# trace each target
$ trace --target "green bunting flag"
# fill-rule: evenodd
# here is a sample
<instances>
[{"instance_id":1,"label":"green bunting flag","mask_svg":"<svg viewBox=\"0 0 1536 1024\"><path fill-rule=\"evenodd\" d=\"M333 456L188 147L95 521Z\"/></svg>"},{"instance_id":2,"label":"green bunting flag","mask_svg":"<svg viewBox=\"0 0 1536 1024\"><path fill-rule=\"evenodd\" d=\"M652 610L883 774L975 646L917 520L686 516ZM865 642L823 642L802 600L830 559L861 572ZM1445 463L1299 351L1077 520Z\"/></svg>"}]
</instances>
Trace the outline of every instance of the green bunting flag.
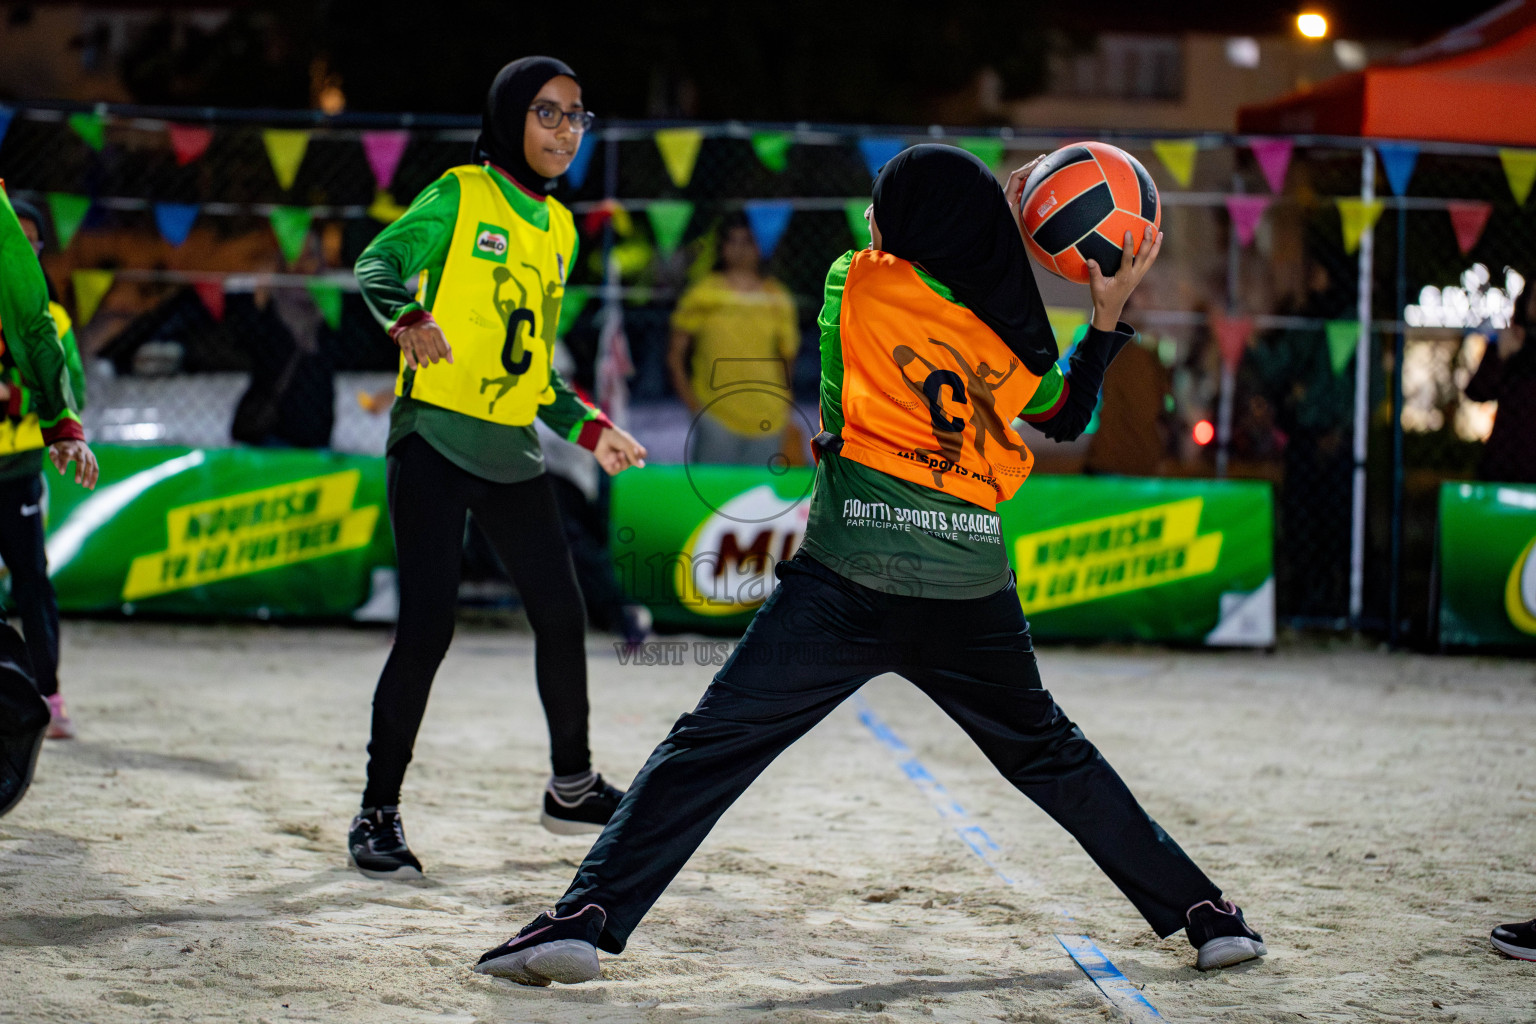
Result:
<instances>
[{"instance_id":1,"label":"green bunting flag","mask_svg":"<svg viewBox=\"0 0 1536 1024\"><path fill-rule=\"evenodd\" d=\"M1336 376L1342 373L1354 355L1358 346L1360 327L1359 320L1328 320L1325 327L1331 367Z\"/></svg>"},{"instance_id":2,"label":"green bunting flag","mask_svg":"<svg viewBox=\"0 0 1536 1024\"><path fill-rule=\"evenodd\" d=\"M982 160L996 174L1002 167L1005 149L1005 144L1001 138L991 137L967 137L956 140L956 145Z\"/></svg>"},{"instance_id":3,"label":"green bunting flag","mask_svg":"<svg viewBox=\"0 0 1536 1024\"><path fill-rule=\"evenodd\" d=\"M106 294L110 291L114 280L114 274L111 270L93 269L85 269L72 272L72 279L77 317L77 322L83 326L93 318Z\"/></svg>"},{"instance_id":4,"label":"green bunting flag","mask_svg":"<svg viewBox=\"0 0 1536 1024\"><path fill-rule=\"evenodd\" d=\"M788 152L793 142L793 134L785 131L761 131L753 133L750 140L753 151L764 166L775 173L781 173L786 169Z\"/></svg>"},{"instance_id":5,"label":"green bunting flag","mask_svg":"<svg viewBox=\"0 0 1536 1024\"><path fill-rule=\"evenodd\" d=\"M306 282L305 286L327 326L333 331L339 329L341 321L343 294L341 288L333 282L323 279L313 279Z\"/></svg>"},{"instance_id":6,"label":"green bunting flag","mask_svg":"<svg viewBox=\"0 0 1536 1024\"><path fill-rule=\"evenodd\" d=\"M844 206L844 210L850 232L853 237L856 248L861 249L869 247L872 243L865 212L870 205L871 200L867 197L846 199Z\"/></svg>"},{"instance_id":7,"label":"green bunting flag","mask_svg":"<svg viewBox=\"0 0 1536 1024\"><path fill-rule=\"evenodd\" d=\"M312 219L311 211L304 207L279 206L273 208L269 216L269 220L280 249L286 262L290 265L296 261L302 253Z\"/></svg>"},{"instance_id":8,"label":"green bunting flag","mask_svg":"<svg viewBox=\"0 0 1536 1024\"><path fill-rule=\"evenodd\" d=\"M651 224L656 246L663 257L667 257L676 251L693 214L695 204L682 200L660 200L649 203L645 209Z\"/></svg>"},{"instance_id":9,"label":"green bunting flag","mask_svg":"<svg viewBox=\"0 0 1536 1024\"><path fill-rule=\"evenodd\" d=\"M563 296L557 328L557 336L565 336L589 302L592 296L592 289L587 286L567 286Z\"/></svg>"},{"instance_id":10,"label":"green bunting flag","mask_svg":"<svg viewBox=\"0 0 1536 1024\"><path fill-rule=\"evenodd\" d=\"M94 151L99 152L104 148L106 120L103 114L96 112L77 112L69 115L66 119L68 126Z\"/></svg>"},{"instance_id":11,"label":"green bunting flag","mask_svg":"<svg viewBox=\"0 0 1536 1024\"><path fill-rule=\"evenodd\" d=\"M53 224L58 248L61 252L67 249L90 209L91 201L89 197L82 195L62 193L46 193L46 201Z\"/></svg>"},{"instance_id":12,"label":"green bunting flag","mask_svg":"<svg viewBox=\"0 0 1536 1024\"><path fill-rule=\"evenodd\" d=\"M267 129L262 132L263 142L273 171L280 185L285 191L291 188L304 158L311 133L307 130Z\"/></svg>"}]
</instances>

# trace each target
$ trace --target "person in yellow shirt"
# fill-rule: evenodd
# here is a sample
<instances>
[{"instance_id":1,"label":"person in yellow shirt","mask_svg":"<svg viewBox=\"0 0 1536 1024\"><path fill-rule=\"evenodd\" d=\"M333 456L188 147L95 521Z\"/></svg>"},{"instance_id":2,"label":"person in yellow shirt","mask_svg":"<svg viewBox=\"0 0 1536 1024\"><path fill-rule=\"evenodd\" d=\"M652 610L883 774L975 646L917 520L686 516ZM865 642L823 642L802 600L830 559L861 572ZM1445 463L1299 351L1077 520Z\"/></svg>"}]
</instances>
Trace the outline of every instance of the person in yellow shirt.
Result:
<instances>
[{"instance_id":1,"label":"person in yellow shirt","mask_svg":"<svg viewBox=\"0 0 1536 1024\"><path fill-rule=\"evenodd\" d=\"M780 282L763 274L758 250L745 215L735 214L723 223L718 269L686 290L673 314L668 363L673 386L694 416L688 443L688 460L693 463L764 465L779 452L792 407L789 373L801 343L792 296Z\"/></svg>"}]
</instances>

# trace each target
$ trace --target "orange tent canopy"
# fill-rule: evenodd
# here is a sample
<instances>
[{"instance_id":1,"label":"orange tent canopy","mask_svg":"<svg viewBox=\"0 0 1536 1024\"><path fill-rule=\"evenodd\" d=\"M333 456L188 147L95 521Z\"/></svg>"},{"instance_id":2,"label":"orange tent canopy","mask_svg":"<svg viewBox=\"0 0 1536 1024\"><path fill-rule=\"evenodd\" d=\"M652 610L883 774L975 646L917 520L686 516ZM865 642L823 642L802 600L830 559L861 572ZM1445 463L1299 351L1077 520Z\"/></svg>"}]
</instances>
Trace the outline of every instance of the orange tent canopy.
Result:
<instances>
[{"instance_id":1,"label":"orange tent canopy","mask_svg":"<svg viewBox=\"0 0 1536 1024\"><path fill-rule=\"evenodd\" d=\"M1491 144L1536 145L1536 0L1510 0L1471 22L1419 48L1400 54L1392 61L1335 77L1315 86L1263 104L1244 107L1238 113L1238 132L1270 134L1315 134L1418 139Z\"/></svg>"}]
</instances>

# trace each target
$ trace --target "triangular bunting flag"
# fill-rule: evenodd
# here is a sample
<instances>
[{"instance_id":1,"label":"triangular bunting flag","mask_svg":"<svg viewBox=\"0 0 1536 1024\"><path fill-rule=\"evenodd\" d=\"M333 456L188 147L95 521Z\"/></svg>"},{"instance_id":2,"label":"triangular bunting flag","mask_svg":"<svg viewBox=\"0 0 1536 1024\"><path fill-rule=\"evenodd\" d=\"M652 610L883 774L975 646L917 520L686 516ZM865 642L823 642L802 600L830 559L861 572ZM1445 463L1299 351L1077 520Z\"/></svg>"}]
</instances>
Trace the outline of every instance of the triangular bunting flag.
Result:
<instances>
[{"instance_id":1,"label":"triangular bunting flag","mask_svg":"<svg viewBox=\"0 0 1536 1024\"><path fill-rule=\"evenodd\" d=\"M305 286L327 326L333 331L339 329L341 321L343 294L341 288L330 280L314 279L306 282Z\"/></svg>"},{"instance_id":2,"label":"triangular bunting flag","mask_svg":"<svg viewBox=\"0 0 1536 1024\"><path fill-rule=\"evenodd\" d=\"M1246 248L1253 240L1257 226L1272 201L1272 197L1246 194L1232 194L1225 197L1225 204L1232 221L1234 230L1241 245Z\"/></svg>"},{"instance_id":3,"label":"triangular bunting flag","mask_svg":"<svg viewBox=\"0 0 1536 1024\"><path fill-rule=\"evenodd\" d=\"M1328 320L1325 328L1331 368L1336 376L1343 372L1358 348L1360 331L1359 320Z\"/></svg>"},{"instance_id":4,"label":"triangular bunting flag","mask_svg":"<svg viewBox=\"0 0 1536 1024\"><path fill-rule=\"evenodd\" d=\"M1153 141L1152 146L1155 154L1181 188L1188 188L1192 182L1198 149L1198 141L1194 139L1162 139Z\"/></svg>"},{"instance_id":5,"label":"triangular bunting flag","mask_svg":"<svg viewBox=\"0 0 1536 1024\"><path fill-rule=\"evenodd\" d=\"M693 213L694 203L682 200L659 200L650 202L646 208L656 246L664 258L676 251Z\"/></svg>"},{"instance_id":6,"label":"triangular bunting flag","mask_svg":"<svg viewBox=\"0 0 1536 1024\"><path fill-rule=\"evenodd\" d=\"M226 302L222 280L199 280L192 285L193 290L215 321L223 322Z\"/></svg>"},{"instance_id":7,"label":"triangular bunting flag","mask_svg":"<svg viewBox=\"0 0 1536 1024\"><path fill-rule=\"evenodd\" d=\"M1394 195L1401 196L1406 194L1415 169L1419 151L1417 146L1406 143L1383 143L1376 146L1385 175Z\"/></svg>"},{"instance_id":8,"label":"triangular bunting flag","mask_svg":"<svg viewBox=\"0 0 1536 1024\"><path fill-rule=\"evenodd\" d=\"M262 131L263 142L275 177L285 191L291 188L304 158L311 133L306 130L278 129L266 129Z\"/></svg>"},{"instance_id":9,"label":"triangular bunting flag","mask_svg":"<svg viewBox=\"0 0 1536 1024\"><path fill-rule=\"evenodd\" d=\"M573 190L582 188L591 165L593 156L599 144L597 138L590 133L583 133L572 161L564 175L566 185Z\"/></svg>"},{"instance_id":10,"label":"triangular bunting flag","mask_svg":"<svg viewBox=\"0 0 1536 1024\"><path fill-rule=\"evenodd\" d=\"M68 125L92 150L100 152L104 147L106 120L104 115L98 112L77 112L69 115L66 119Z\"/></svg>"},{"instance_id":11,"label":"triangular bunting flag","mask_svg":"<svg viewBox=\"0 0 1536 1024\"><path fill-rule=\"evenodd\" d=\"M587 213L583 219L582 231L589 235L595 234L611 221L615 232L618 236L626 238L633 232L633 221L628 211L616 200L610 199L603 201Z\"/></svg>"},{"instance_id":12,"label":"triangular bunting flag","mask_svg":"<svg viewBox=\"0 0 1536 1024\"><path fill-rule=\"evenodd\" d=\"M1489 218L1493 204L1483 201L1456 201L1447 202L1447 211L1450 217L1460 251L1463 256L1468 255L1479 239Z\"/></svg>"},{"instance_id":13,"label":"triangular bunting flag","mask_svg":"<svg viewBox=\"0 0 1536 1024\"><path fill-rule=\"evenodd\" d=\"M391 185L402 156L410 139L409 132L401 130L362 131L361 140L367 161L374 176L378 190L387 190Z\"/></svg>"},{"instance_id":14,"label":"triangular bunting flag","mask_svg":"<svg viewBox=\"0 0 1536 1024\"><path fill-rule=\"evenodd\" d=\"M867 197L847 199L844 205L844 210L850 232L854 239L856 249L864 249L871 245L872 241L865 213L872 201Z\"/></svg>"},{"instance_id":15,"label":"triangular bunting flag","mask_svg":"<svg viewBox=\"0 0 1536 1024\"><path fill-rule=\"evenodd\" d=\"M1228 368L1236 367L1253 334L1255 320L1250 315L1230 316L1214 311L1210 317L1210 325L1216 337L1221 360L1224 366Z\"/></svg>"},{"instance_id":16,"label":"triangular bunting flag","mask_svg":"<svg viewBox=\"0 0 1536 1024\"><path fill-rule=\"evenodd\" d=\"M859 140L858 148L872 177L877 176L881 167L905 148L903 140L898 138L884 137L866 137Z\"/></svg>"},{"instance_id":17,"label":"triangular bunting flag","mask_svg":"<svg viewBox=\"0 0 1536 1024\"><path fill-rule=\"evenodd\" d=\"M1001 138L982 136L961 138L955 141L957 146L982 160L996 174L1003 164L1005 145Z\"/></svg>"},{"instance_id":18,"label":"triangular bunting flag","mask_svg":"<svg viewBox=\"0 0 1536 1024\"><path fill-rule=\"evenodd\" d=\"M114 279L114 274L111 270L91 269L73 271L72 276L77 322L82 325L88 324L98 309L104 297L111 289Z\"/></svg>"},{"instance_id":19,"label":"triangular bunting flag","mask_svg":"<svg viewBox=\"0 0 1536 1024\"><path fill-rule=\"evenodd\" d=\"M1088 324L1088 314L1081 309L1064 307L1047 307L1048 321L1060 352L1064 355L1074 340L1078 329Z\"/></svg>"},{"instance_id":20,"label":"triangular bunting flag","mask_svg":"<svg viewBox=\"0 0 1536 1024\"><path fill-rule=\"evenodd\" d=\"M565 289L560 309L556 335L561 337L568 332L591 299L591 289L586 286L569 286Z\"/></svg>"},{"instance_id":21,"label":"triangular bunting flag","mask_svg":"<svg viewBox=\"0 0 1536 1024\"><path fill-rule=\"evenodd\" d=\"M1283 191L1286 175L1293 151L1293 143L1291 139L1275 138L1257 138L1250 141L1249 146L1271 191L1277 194Z\"/></svg>"},{"instance_id":22,"label":"triangular bunting flag","mask_svg":"<svg viewBox=\"0 0 1536 1024\"><path fill-rule=\"evenodd\" d=\"M211 127L173 123L167 123L167 130L177 165L184 166L200 158L206 151L215 135Z\"/></svg>"},{"instance_id":23,"label":"triangular bunting flag","mask_svg":"<svg viewBox=\"0 0 1536 1024\"><path fill-rule=\"evenodd\" d=\"M669 177L676 187L685 188L691 180L702 140L702 133L696 129L663 129L655 132L654 139L662 158Z\"/></svg>"},{"instance_id":24,"label":"triangular bunting flag","mask_svg":"<svg viewBox=\"0 0 1536 1024\"><path fill-rule=\"evenodd\" d=\"M745 212L760 255L764 261L771 258L786 230L793 212L793 204L787 201L748 201L745 205Z\"/></svg>"},{"instance_id":25,"label":"triangular bunting flag","mask_svg":"<svg viewBox=\"0 0 1536 1024\"><path fill-rule=\"evenodd\" d=\"M761 131L752 133L750 140L753 151L764 166L775 173L782 173L787 165L788 152L794 142L792 133L784 131Z\"/></svg>"},{"instance_id":26,"label":"triangular bunting flag","mask_svg":"<svg viewBox=\"0 0 1536 1024\"><path fill-rule=\"evenodd\" d=\"M269 220L280 249L286 262L290 265L295 262L302 253L312 219L311 211L305 207L278 206L273 208L269 216Z\"/></svg>"},{"instance_id":27,"label":"triangular bunting flag","mask_svg":"<svg viewBox=\"0 0 1536 1024\"><path fill-rule=\"evenodd\" d=\"M368 215L373 219L386 224L397 220L405 213L407 208L398 204L390 193L384 190L379 190L367 210Z\"/></svg>"},{"instance_id":28,"label":"triangular bunting flag","mask_svg":"<svg viewBox=\"0 0 1536 1024\"><path fill-rule=\"evenodd\" d=\"M174 247L179 247L186 241L200 210L199 204L157 203L154 206L154 215L157 227L164 239Z\"/></svg>"},{"instance_id":29,"label":"triangular bunting flag","mask_svg":"<svg viewBox=\"0 0 1536 1024\"><path fill-rule=\"evenodd\" d=\"M90 209L91 201L89 197L75 194L57 193L46 193L46 200L54 228L58 249L62 251L67 249Z\"/></svg>"},{"instance_id":30,"label":"triangular bunting flag","mask_svg":"<svg viewBox=\"0 0 1536 1024\"><path fill-rule=\"evenodd\" d=\"M11 108L0 107L0 144L2 144L11 122L14 116L14 112Z\"/></svg>"},{"instance_id":31,"label":"triangular bunting flag","mask_svg":"<svg viewBox=\"0 0 1536 1024\"><path fill-rule=\"evenodd\" d=\"M1536 182L1536 150L1526 149L1500 149L1499 154L1509 186L1518 206L1523 206L1532 189L1533 182Z\"/></svg>"},{"instance_id":32,"label":"triangular bunting flag","mask_svg":"<svg viewBox=\"0 0 1536 1024\"><path fill-rule=\"evenodd\" d=\"M1364 233L1372 229L1380 215L1384 206L1381 200L1362 200L1356 197L1339 197L1334 200L1340 211L1345 253L1352 254L1357 251Z\"/></svg>"}]
</instances>

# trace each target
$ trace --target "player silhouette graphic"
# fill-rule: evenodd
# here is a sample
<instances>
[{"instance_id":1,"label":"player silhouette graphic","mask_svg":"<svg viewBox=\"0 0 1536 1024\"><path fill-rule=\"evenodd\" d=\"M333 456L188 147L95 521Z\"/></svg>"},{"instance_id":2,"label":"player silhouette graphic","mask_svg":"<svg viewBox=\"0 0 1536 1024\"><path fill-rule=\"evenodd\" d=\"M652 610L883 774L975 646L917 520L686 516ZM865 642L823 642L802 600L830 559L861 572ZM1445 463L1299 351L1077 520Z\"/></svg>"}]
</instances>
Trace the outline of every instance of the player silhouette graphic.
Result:
<instances>
[{"instance_id":1,"label":"player silhouette graphic","mask_svg":"<svg viewBox=\"0 0 1536 1024\"><path fill-rule=\"evenodd\" d=\"M907 345L897 345L891 353L908 388L929 407L938 450L916 449L916 453L933 460L935 488L943 489L943 475L958 466L964 445L964 432L967 422L946 412L941 401L944 389L948 387L952 402L971 408L969 423L975 426L975 449L984 460L987 437L1012 451L1027 453L1026 445L1009 439L1004 421L995 408L995 391L1009 379L1019 364L1014 360L1006 372L995 370L983 361L974 370L954 347L938 339L928 338L930 343L941 346L953 355L964 376L934 364ZM929 371L921 383L908 378L905 371L913 362L921 362Z\"/></svg>"},{"instance_id":2,"label":"player silhouette graphic","mask_svg":"<svg viewBox=\"0 0 1536 1024\"><path fill-rule=\"evenodd\" d=\"M492 300L506 323L506 337L501 356L502 364L508 374L498 378L482 378L480 392L483 396L489 387L496 386L500 388L490 401L488 412L494 413L495 404L514 387L531 366L532 355L519 328L526 323L529 337L535 333L535 314L526 307L527 292L511 273L502 266L492 271L496 285ZM509 281L517 288L519 295L516 301L501 299L503 288Z\"/></svg>"}]
</instances>

